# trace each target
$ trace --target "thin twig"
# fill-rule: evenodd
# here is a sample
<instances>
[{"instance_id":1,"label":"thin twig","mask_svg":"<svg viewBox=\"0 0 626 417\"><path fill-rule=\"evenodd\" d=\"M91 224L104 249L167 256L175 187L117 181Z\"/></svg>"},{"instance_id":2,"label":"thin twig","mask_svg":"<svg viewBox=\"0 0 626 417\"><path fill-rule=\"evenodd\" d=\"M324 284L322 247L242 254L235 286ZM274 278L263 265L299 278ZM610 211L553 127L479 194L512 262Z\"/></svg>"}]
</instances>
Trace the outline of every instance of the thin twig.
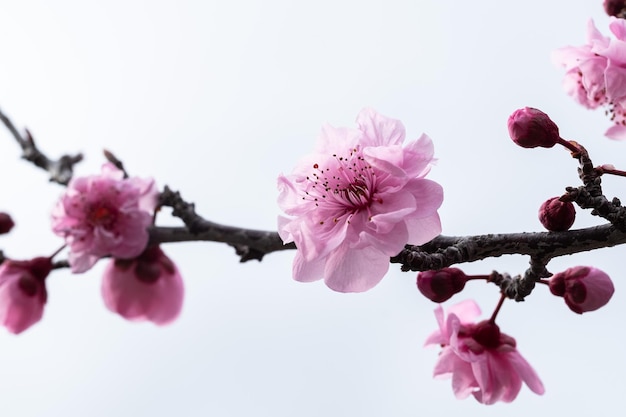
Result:
<instances>
[{"instance_id":1,"label":"thin twig","mask_svg":"<svg viewBox=\"0 0 626 417\"><path fill-rule=\"evenodd\" d=\"M83 155L79 153L75 155L64 155L56 161L49 158L38 149L30 132L26 128L24 135L19 132L9 117L0 110L0 119L18 143L22 149L22 158L32 163L36 166L48 172L50 176L50 181L63 185L67 185L72 177L73 173L73 166L83 159Z\"/></svg>"}]
</instances>

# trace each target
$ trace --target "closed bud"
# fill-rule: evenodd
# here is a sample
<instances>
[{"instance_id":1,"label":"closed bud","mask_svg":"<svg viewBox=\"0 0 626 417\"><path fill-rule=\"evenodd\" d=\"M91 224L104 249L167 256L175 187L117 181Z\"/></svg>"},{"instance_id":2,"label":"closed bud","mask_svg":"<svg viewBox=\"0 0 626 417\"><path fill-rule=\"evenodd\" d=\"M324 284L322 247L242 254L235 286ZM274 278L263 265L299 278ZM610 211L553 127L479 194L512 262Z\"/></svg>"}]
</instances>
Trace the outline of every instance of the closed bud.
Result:
<instances>
[{"instance_id":1,"label":"closed bud","mask_svg":"<svg viewBox=\"0 0 626 417\"><path fill-rule=\"evenodd\" d=\"M14 226L14 223L10 215L6 213L2 212L0 212L0 234L5 234L9 232Z\"/></svg>"},{"instance_id":2,"label":"closed bud","mask_svg":"<svg viewBox=\"0 0 626 417\"><path fill-rule=\"evenodd\" d=\"M610 16L614 16L620 18L624 18L626 15L626 0L604 0L604 8L606 13Z\"/></svg>"},{"instance_id":3,"label":"closed bud","mask_svg":"<svg viewBox=\"0 0 626 417\"><path fill-rule=\"evenodd\" d=\"M573 203L568 201L564 202L559 200L559 197L553 197L544 202L541 206L539 210L538 216L541 223L548 231L564 231L569 229L574 224L576 213Z\"/></svg>"},{"instance_id":4,"label":"closed bud","mask_svg":"<svg viewBox=\"0 0 626 417\"><path fill-rule=\"evenodd\" d=\"M431 300L437 303L441 303L449 299L455 294L463 290L467 279L466 273L457 268L445 268L440 270L428 271L420 272L417 277L417 287L422 294Z\"/></svg>"},{"instance_id":5,"label":"closed bud","mask_svg":"<svg viewBox=\"0 0 626 417\"><path fill-rule=\"evenodd\" d=\"M596 310L608 303L614 292L614 286L609 276L602 271L593 267L577 266L556 274L549 280L550 291L557 296L563 297L568 307L573 311L579 314L590 311Z\"/></svg>"},{"instance_id":6,"label":"closed bud","mask_svg":"<svg viewBox=\"0 0 626 417\"><path fill-rule=\"evenodd\" d=\"M558 126L543 112L535 108L525 107L526 108L516 110L508 119L508 128L509 134L512 140L521 147L528 148L543 147L548 148L552 147L558 142L560 138Z\"/></svg>"},{"instance_id":7,"label":"closed bud","mask_svg":"<svg viewBox=\"0 0 626 417\"><path fill-rule=\"evenodd\" d=\"M44 306L47 300L47 293L44 281L52 269L52 261L45 256L26 261L5 260L0 266L0 325L4 326L12 333L17 334L22 332L40 320L43 314Z\"/></svg>"}]
</instances>

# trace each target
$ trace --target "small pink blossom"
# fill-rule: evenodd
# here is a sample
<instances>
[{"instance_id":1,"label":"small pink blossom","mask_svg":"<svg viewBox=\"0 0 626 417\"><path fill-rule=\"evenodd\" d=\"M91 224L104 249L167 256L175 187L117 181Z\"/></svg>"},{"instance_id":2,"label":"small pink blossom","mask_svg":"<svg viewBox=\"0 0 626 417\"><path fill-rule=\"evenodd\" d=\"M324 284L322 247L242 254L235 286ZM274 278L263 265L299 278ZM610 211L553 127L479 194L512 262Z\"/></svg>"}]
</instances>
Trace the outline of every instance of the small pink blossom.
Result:
<instances>
[{"instance_id":1,"label":"small pink blossom","mask_svg":"<svg viewBox=\"0 0 626 417\"><path fill-rule=\"evenodd\" d=\"M44 306L47 300L47 293L45 285L45 279L53 267L50 258L39 257L28 261L21 261L5 260L0 266L0 323L13 333L18 334L25 330L42 318Z\"/></svg>"},{"instance_id":2,"label":"small pink blossom","mask_svg":"<svg viewBox=\"0 0 626 417\"><path fill-rule=\"evenodd\" d=\"M626 139L626 20L611 17L609 28L615 38L604 37L597 29L591 19L588 24L587 44L578 47L570 46L556 50L553 55L553 59L557 65L562 66L566 69L564 84L565 91L582 105L590 109L594 109L603 106L610 115L611 119L615 124L605 132L606 136L612 139Z\"/></svg>"},{"instance_id":3,"label":"small pink blossom","mask_svg":"<svg viewBox=\"0 0 626 417\"><path fill-rule=\"evenodd\" d=\"M434 377L441 378L452 377L452 387L457 398L463 399L472 394L478 402L485 404L493 404L498 401L511 402L517 397L523 381L535 394L542 395L545 391L543 385L535 371L517 351L515 339L501 332L498 326L491 321L473 322L480 314L480 309L474 301L467 300L449 308L446 319L441 305L435 309L435 315L439 325L439 330L430 335L425 345L438 344L442 349L434 371Z\"/></svg>"},{"instance_id":4,"label":"small pink blossom","mask_svg":"<svg viewBox=\"0 0 626 417\"><path fill-rule=\"evenodd\" d=\"M102 294L107 308L129 320L138 321L150 321L158 325L168 324L177 318L182 308L184 292L183 280L176 266L162 251L158 246L150 246L137 258L128 260L114 259L109 262L104 272L102 284Z\"/></svg>"},{"instance_id":5,"label":"small pink blossom","mask_svg":"<svg viewBox=\"0 0 626 417\"><path fill-rule=\"evenodd\" d=\"M362 292L374 287L388 271L390 257L399 253L406 243L423 244L440 234L441 226L437 210L442 203L443 193L440 185L424 178L433 163L433 144L426 134L402 147L406 131L400 121L385 117L370 109L364 109L357 117L358 129L324 127L315 151L300 162L290 176L280 175L278 179L280 194L278 201L280 207L291 218L279 217L279 234L285 243L294 242L298 248L293 265L293 276L297 281L308 282L323 278L331 289L342 292Z\"/></svg>"},{"instance_id":6,"label":"small pink blossom","mask_svg":"<svg viewBox=\"0 0 626 417\"><path fill-rule=\"evenodd\" d=\"M549 283L550 290L554 295L563 297L568 307L573 311L579 314L599 309L608 303L614 292L614 286L609 276L604 272L594 267L576 266L554 275L550 278Z\"/></svg>"},{"instance_id":7,"label":"small pink blossom","mask_svg":"<svg viewBox=\"0 0 626 417\"><path fill-rule=\"evenodd\" d=\"M146 248L148 241L148 227L152 221L152 213L157 205L158 191L153 179L125 178L123 172L110 163L105 163L100 175L75 178L71 180L65 193L61 198L52 213L52 228L55 233L65 238L70 249L69 260L71 268L74 273L84 272L92 267L100 257L109 256L126 259L136 257Z\"/></svg>"}]
</instances>

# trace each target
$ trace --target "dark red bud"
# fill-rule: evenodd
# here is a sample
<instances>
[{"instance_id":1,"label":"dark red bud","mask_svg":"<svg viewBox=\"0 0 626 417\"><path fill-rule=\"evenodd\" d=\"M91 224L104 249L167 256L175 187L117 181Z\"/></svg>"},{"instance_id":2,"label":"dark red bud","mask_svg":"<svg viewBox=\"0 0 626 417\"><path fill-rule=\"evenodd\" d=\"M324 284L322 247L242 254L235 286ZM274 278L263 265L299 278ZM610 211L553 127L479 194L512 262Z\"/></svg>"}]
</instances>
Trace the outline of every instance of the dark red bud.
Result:
<instances>
[{"instance_id":1,"label":"dark red bud","mask_svg":"<svg viewBox=\"0 0 626 417\"><path fill-rule=\"evenodd\" d=\"M548 148L552 147L558 142L560 138L558 126L548 117L548 115L537 109L526 107L525 108L516 110L508 119L508 128L509 134L512 140L521 147L528 148L543 147Z\"/></svg>"},{"instance_id":2,"label":"dark red bud","mask_svg":"<svg viewBox=\"0 0 626 417\"><path fill-rule=\"evenodd\" d=\"M548 281L550 290L553 295L562 297L565 295L566 291L564 276L560 274L555 275Z\"/></svg>"},{"instance_id":3,"label":"dark red bud","mask_svg":"<svg viewBox=\"0 0 626 417\"><path fill-rule=\"evenodd\" d=\"M10 215L6 213L2 212L0 212L0 234L5 234L9 232L14 226L15 225Z\"/></svg>"},{"instance_id":4,"label":"dark red bud","mask_svg":"<svg viewBox=\"0 0 626 417\"><path fill-rule=\"evenodd\" d=\"M494 323L487 320L476 324L472 334L472 338L483 346L487 348L495 348L499 347L501 343L500 340L501 333L499 327Z\"/></svg>"},{"instance_id":5,"label":"dark red bud","mask_svg":"<svg viewBox=\"0 0 626 417\"><path fill-rule=\"evenodd\" d=\"M570 201L564 202L559 200L559 197L554 197L544 202L540 207L538 216L541 223L548 231L564 231L569 229L574 224L576 213L574 205Z\"/></svg>"},{"instance_id":6,"label":"dark red bud","mask_svg":"<svg viewBox=\"0 0 626 417\"><path fill-rule=\"evenodd\" d=\"M614 16L620 18L626 17L626 0L605 0L603 5L606 13L610 16Z\"/></svg>"},{"instance_id":7,"label":"dark red bud","mask_svg":"<svg viewBox=\"0 0 626 417\"><path fill-rule=\"evenodd\" d=\"M417 286L421 293L432 301L439 303L444 302L463 289L467 280L467 276L459 268L445 268L440 270L420 272L417 277Z\"/></svg>"}]
</instances>

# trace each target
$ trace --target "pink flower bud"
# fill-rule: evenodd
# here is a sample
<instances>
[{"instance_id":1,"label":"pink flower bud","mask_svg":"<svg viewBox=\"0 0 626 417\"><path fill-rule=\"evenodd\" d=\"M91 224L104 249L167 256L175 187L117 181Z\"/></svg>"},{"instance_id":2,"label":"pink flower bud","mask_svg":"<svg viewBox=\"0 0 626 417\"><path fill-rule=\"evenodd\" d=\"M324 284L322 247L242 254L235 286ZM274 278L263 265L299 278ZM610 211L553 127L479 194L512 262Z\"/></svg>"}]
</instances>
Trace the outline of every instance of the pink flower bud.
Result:
<instances>
[{"instance_id":1,"label":"pink flower bud","mask_svg":"<svg viewBox=\"0 0 626 417\"><path fill-rule=\"evenodd\" d=\"M619 18L623 18L626 14L626 0L605 0L603 5L606 13L610 16L614 16Z\"/></svg>"},{"instance_id":2,"label":"pink flower bud","mask_svg":"<svg viewBox=\"0 0 626 417\"><path fill-rule=\"evenodd\" d=\"M0 323L13 333L18 334L40 320L43 314L43 308L47 299L47 293L45 285L45 279L53 267L50 258L39 257L28 261L21 261L5 260L0 267Z\"/></svg>"},{"instance_id":3,"label":"pink flower bud","mask_svg":"<svg viewBox=\"0 0 626 417\"><path fill-rule=\"evenodd\" d=\"M526 148L542 147L549 148L554 146L560 140L559 130L557 126L548 116L548 115L537 109L527 107L517 110L508 118L508 128L511 139L520 146Z\"/></svg>"},{"instance_id":4,"label":"pink flower bud","mask_svg":"<svg viewBox=\"0 0 626 417\"><path fill-rule=\"evenodd\" d=\"M0 212L0 234L5 234L9 232L14 226L14 223L10 215L6 213L2 212Z\"/></svg>"},{"instance_id":5,"label":"pink flower bud","mask_svg":"<svg viewBox=\"0 0 626 417\"><path fill-rule=\"evenodd\" d=\"M441 303L449 299L455 294L463 290L468 277L459 268L445 268L440 270L428 271L420 272L417 277L417 287L422 294L431 300L437 303Z\"/></svg>"},{"instance_id":6,"label":"pink flower bud","mask_svg":"<svg viewBox=\"0 0 626 417\"><path fill-rule=\"evenodd\" d=\"M601 270L591 267L577 266L556 274L549 280L549 284L550 290L554 295L563 297L568 307L573 311L579 314L590 311L596 310L608 303L614 292L614 286L609 276Z\"/></svg>"},{"instance_id":7,"label":"pink flower bud","mask_svg":"<svg viewBox=\"0 0 626 417\"><path fill-rule=\"evenodd\" d=\"M158 246L150 246L137 258L128 260L114 259L110 261L104 272L102 286L102 294L107 308L129 320L140 321L151 321L156 324L161 325L168 324L177 318L182 308L184 291L182 278L176 266L162 251Z\"/></svg>"},{"instance_id":8,"label":"pink flower bud","mask_svg":"<svg viewBox=\"0 0 626 417\"><path fill-rule=\"evenodd\" d=\"M559 200L559 197L553 197L544 202L540 207L538 216L541 223L548 231L564 231L569 229L574 224L576 213L573 203L568 201L564 202Z\"/></svg>"}]
</instances>

